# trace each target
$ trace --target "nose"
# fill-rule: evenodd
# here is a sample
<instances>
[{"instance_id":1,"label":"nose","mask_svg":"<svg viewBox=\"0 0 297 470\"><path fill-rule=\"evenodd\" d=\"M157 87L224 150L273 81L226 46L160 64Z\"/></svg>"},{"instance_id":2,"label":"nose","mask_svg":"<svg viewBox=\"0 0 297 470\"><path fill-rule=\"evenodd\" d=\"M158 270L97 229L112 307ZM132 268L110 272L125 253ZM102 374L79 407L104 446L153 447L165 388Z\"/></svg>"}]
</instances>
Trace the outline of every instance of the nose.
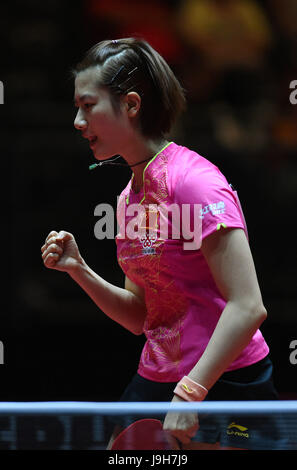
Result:
<instances>
[{"instance_id":1,"label":"nose","mask_svg":"<svg viewBox=\"0 0 297 470\"><path fill-rule=\"evenodd\" d=\"M83 116L80 109L79 109L76 115L74 122L74 127L78 130L84 130L86 128L87 124L87 122Z\"/></svg>"}]
</instances>

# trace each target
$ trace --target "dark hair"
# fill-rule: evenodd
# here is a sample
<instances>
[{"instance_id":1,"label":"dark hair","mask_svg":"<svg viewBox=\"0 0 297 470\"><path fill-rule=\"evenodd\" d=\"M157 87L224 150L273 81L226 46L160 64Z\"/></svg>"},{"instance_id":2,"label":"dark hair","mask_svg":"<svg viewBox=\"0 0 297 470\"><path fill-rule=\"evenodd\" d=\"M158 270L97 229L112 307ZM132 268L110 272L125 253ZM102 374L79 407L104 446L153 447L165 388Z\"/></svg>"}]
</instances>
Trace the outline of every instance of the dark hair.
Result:
<instances>
[{"instance_id":1,"label":"dark hair","mask_svg":"<svg viewBox=\"0 0 297 470\"><path fill-rule=\"evenodd\" d=\"M101 67L98 85L109 88L115 109L119 109L119 96L133 90L141 96L142 102L140 113L140 124L143 134L149 137L159 137L169 133L178 117L185 107L185 97L183 89L166 61L144 40L135 38L125 38L116 40L105 40L93 46L86 54L82 61L78 63L72 72L75 78L79 72L98 65Z\"/></svg>"}]
</instances>

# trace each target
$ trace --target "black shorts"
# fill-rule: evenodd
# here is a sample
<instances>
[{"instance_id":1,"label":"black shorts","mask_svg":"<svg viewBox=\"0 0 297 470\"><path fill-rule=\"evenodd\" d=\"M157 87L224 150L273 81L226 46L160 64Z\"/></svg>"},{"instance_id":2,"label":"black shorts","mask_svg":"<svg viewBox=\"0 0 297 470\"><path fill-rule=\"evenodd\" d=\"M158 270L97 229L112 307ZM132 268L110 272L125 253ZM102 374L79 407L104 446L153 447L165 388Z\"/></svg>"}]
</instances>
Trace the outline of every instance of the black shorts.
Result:
<instances>
[{"instance_id":1,"label":"black shorts","mask_svg":"<svg viewBox=\"0 0 297 470\"><path fill-rule=\"evenodd\" d=\"M286 436L283 431L284 424L281 416L269 415L229 415L212 415L200 414L199 419L199 429L192 440L197 442L212 443L220 442L221 446L251 449L285 449L288 445ZM272 364L268 356L252 365L236 370L224 373L211 389L204 401L237 401L260 400L278 400L278 395L273 385L272 374ZM164 383L156 382L145 379L136 373L120 398L119 402L170 402L173 397L173 391L177 382ZM118 416L111 418L111 422L126 427L134 421L144 418L154 418L164 420L165 415L140 415L135 416Z\"/></svg>"}]
</instances>

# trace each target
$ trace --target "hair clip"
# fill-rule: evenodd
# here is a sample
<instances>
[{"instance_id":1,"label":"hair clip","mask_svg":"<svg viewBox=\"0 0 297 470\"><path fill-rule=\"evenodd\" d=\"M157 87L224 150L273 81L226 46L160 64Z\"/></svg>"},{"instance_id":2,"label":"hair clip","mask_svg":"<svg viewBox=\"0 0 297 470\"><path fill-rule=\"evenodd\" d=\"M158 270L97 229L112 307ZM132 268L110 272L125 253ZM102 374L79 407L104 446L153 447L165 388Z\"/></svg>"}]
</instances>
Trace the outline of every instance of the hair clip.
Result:
<instances>
[{"instance_id":1,"label":"hair clip","mask_svg":"<svg viewBox=\"0 0 297 470\"><path fill-rule=\"evenodd\" d=\"M139 67L135 67L135 68L131 70L128 74L129 75L130 75L135 72L138 68Z\"/></svg>"},{"instance_id":2,"label":"hair clip","mask_svg":"<svg viewBox=\"0 0 297 470\"><path fill-rule=\"evenodd\" d=\"M128 72L127 76L128 75L126 79L122 81L119 85L117 85L119 89L123 90L123 85L127 85L129 81L133 78L132 75L135 72L139 69L137 66L129 72ZM134 85L130 86L131 87L125 90L127 92L135 86L135 84Z\"/></svg>"},{"instance_id":3,"label":"hair clip","mask_svg":"<svg viewBox=\"0 0 297 470\"><path fill-rule=\"evenodd\" d=\"M122 65L116 73L115 73L110 82L110 84L112 84L124 68L124 65Z\"/></svg>"}]
</instances>

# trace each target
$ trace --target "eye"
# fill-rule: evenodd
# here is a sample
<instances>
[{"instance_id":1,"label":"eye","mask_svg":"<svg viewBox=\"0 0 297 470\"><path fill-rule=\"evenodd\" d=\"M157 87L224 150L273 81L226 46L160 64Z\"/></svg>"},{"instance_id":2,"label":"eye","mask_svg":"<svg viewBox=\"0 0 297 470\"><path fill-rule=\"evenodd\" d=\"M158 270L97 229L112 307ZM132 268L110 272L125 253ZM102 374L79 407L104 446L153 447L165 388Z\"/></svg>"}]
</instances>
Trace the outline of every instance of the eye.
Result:
<instances>
[{"instance_id":1,"label":"eye","mask_svg":"<svg viewBox=\"0 0 297 470\"><path fill-rule=\"evenodd\" d=\"M94 105L94 103L84 103L84 107L85 109L89 109L93 107Z\"/></svg>"}]
</instances>

